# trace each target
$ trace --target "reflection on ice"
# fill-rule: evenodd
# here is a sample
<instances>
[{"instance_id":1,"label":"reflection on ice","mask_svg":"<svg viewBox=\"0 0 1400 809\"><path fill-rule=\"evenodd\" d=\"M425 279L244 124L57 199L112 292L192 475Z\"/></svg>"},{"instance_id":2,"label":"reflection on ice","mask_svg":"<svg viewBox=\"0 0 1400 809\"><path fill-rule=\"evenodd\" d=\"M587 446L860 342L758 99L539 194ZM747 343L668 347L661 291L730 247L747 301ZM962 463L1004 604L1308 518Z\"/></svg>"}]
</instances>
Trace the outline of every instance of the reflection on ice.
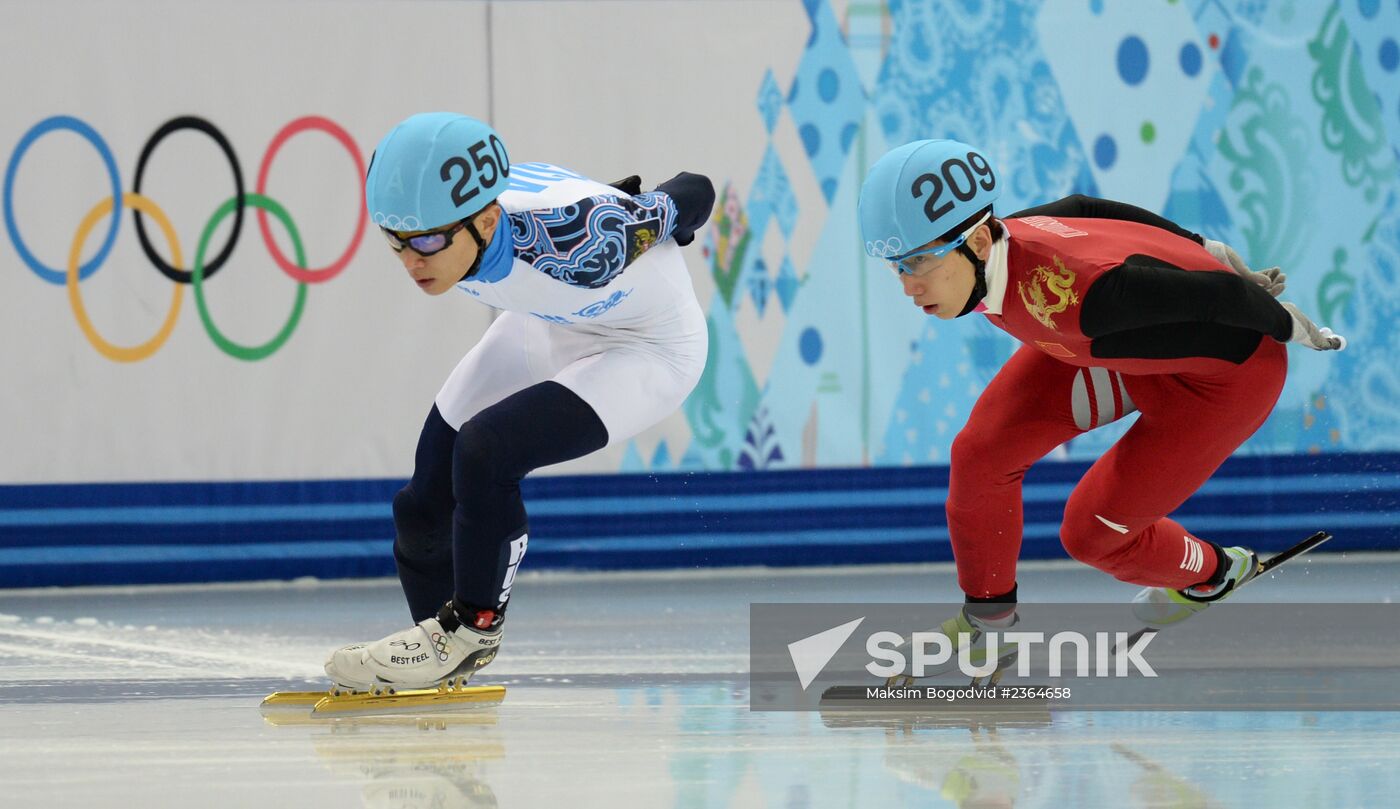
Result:
<instances>
[{"instance_id":1,"label":"reflection on ice","mask_svg":"<svg viewBox=\"0 0 1400 809\"><path fill-rule=\"evenodd\" d=\"M0 779L5 807L348 807L730 807L1136 807L1375 806L1400 793L1400 715L1389 713L1184 713L1034 711L984 716L752 711L747 674L747 614L750 601L914 601L952 592L950 571L911 568L775 574L765 571L664 578L586 576L525 579L512 610L512 632L499 658L472 683L508 687L500 706L445 716L368 717L268 724L257 707L269 691L326 687L318 669L327 651L344 638L384 635L404 621L396 583L105 592L0 593L0 649ZM1314 600L1326 592L1361 602L1397 596L1400 562L1315 567L1296 589L1264 582L1241 597ZM1096 575L1036 569L1026 575L1037 596L1116 602L1133 591Z\"/></svg>"},{"instance_id":2,"label":"reflection on ice","mask_svg":"<svg viewBox=\"0 0 1400 809\"><path fill-rule=\"evenodd\" d=\"M316 758L333 774L359 787L364 806L376 809L489 809L500 805L486 778L487 763L504 759L505 751L494 711L479 711L454 715L417 718L405 716L365 717L335 720L326 725L303 715L300 723L320 725L309 739ZM285 725L294 720L281 716L274 724Z\"/></svg>"}]
</instances>

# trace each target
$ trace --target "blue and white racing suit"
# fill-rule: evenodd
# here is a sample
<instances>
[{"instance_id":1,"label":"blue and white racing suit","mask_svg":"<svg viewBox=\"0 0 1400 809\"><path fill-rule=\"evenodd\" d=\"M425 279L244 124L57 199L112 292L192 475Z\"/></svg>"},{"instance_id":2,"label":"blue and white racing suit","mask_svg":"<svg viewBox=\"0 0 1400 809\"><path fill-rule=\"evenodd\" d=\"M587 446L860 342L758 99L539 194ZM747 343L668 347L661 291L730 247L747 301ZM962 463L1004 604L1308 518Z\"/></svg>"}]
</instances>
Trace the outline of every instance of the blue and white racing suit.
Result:
<instances>
[{"instance_id":1,"label":"blue and white racing suit","mask_svg":"<svg viewBox=\"0 0 1400 809\"><path fill-rule=\"evenodd\" d=\"M531 470L579 457L634 436L673 413L696 384L706 363L708 331L677 242L688 243L713 208L713 188L703 176L682 173L651 192L632 196L553 165L512 165L510 189L497 198L504 211L475 271L456 286L502 313L453 371L440 390L418 441L413 478L394 498L395 560L414 621L436 615L448 599L464 620L486 629L500 621L528 543L529 527L519 483Z\"/></svg>"},{"instance_id":2,"label":"blue and white racing suit","mask_svg":"<svg viewBox=\"0 0 1400 809\"><path fill-rule=\"evenodd\" d=\"M550 164L530 163L512 166L510 188L497 199L505 214L477 272L457 284L459 289L502 312L448 378L435 399L442 416L454 429L486 407L532 384L552 380L568 388L591 406L607 429L609 444L627 440L674 412L697 383L707 357L707 326L679 248L672 238L680 212L676 201L662 189L630 197L612 187Z\"/></svg>"}]
</instances>

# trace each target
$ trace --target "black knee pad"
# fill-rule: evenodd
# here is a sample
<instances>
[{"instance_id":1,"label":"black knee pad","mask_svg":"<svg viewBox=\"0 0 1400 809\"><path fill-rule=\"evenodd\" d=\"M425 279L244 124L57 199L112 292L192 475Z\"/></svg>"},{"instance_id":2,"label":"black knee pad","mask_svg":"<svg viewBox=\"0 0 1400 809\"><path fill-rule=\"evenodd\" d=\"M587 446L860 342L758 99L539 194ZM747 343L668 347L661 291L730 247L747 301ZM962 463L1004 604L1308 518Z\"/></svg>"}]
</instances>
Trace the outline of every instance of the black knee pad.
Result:
<instances>
[{"instance_id":1,"label":"black knee pad","mask_svg":"<svg viewBox=\"0 0 1400 809\"><path fill-rule=\"evenodd\" d=\"M466 495L480 492L491 486L507 485L518 482L529 469L517 472L512 458L508 457L508 449L495 430L476 421L468 421L459 428L454 447L453 487L459 501Z\"/></svg>"},{"instance_id":2,"label":"black knee pad","mask_svg":"<svg viewBox=\"0 0 1400 809\"><path fill-rule=\"evenodd\" d=\"M451 557L451 533L450 518L452 503L434 504L424 502L410 486L403 487L395 496L393 502L393 513L396 531L394 550L395 557L399 562L419 563Z\"/></svg>"},{"instance_id":3,"label":"black knee pad","mask_svg":"<svg viewBox=\"0 0 1400 809\"><path fill-rule=\"evenodd\" d=\"M425 502L410 485L399 490L394 497L392 505L394 522L401 532L406 530L413 533L418 533L435 528L432 505Z\"/></svg>"},{"instance_id":4,"label":"black knee pad","mask_svg":"<svg viewBox=\"0 0 1400 809\"><path fill-rule=\"evenodd\" d=\"M396 538L393 548L393 554L396 562L400 565L416 569L421 568L428 568L439 565L451 566L452 552L450 542L427 543L408 541L401 535Z\"/></svg>"}]
</instances>

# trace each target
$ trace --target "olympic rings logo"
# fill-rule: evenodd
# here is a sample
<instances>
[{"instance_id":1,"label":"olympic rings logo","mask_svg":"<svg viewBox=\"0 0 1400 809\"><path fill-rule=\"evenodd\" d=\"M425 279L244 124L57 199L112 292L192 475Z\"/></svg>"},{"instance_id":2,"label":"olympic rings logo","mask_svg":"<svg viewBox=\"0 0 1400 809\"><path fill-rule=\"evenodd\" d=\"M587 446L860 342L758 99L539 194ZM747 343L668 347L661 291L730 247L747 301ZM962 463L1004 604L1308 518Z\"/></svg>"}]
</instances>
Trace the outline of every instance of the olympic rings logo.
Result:
<instances>
[{"instance_id":1,"label":"olympic rings logo","mask_svg":"<svg viewBox=\"0 0 1400 809\"><path fill-rule=\"evenodd\" d=\"M237 359L252 361L266 358L282 347L295 329L304 309L307 284L327 282L343 271L357 252L366 225L366 207L361 203L353 238L338 258L324 267L308 269L299 233L285 207L264 194L271 165L280 149L296 134L319 129L337 139L355 162L357 184L366 174L358 146L344 128L325 117L307 116L291 121L274 136L262 157L254 192L246 192L241 166L226 136L208 120L186 115L166 122L147 140L137 162L132 191L123 193L115 161L106 141L89 125L76 117L60 115L42 120L22 136L6 169L3 191L3 216L8 235L22 261L44 281L65 286L76 319L87 340L104 356L114 361L133 362L151 357L170 337L181 309L184 285L191 285L201 320L214 345ZM65 130L75 133L93 145L106 167L112 194L98 203L84 216L73 238L65 270L47 266L30 252L15 222L13 200L14 181L22 158L35 142L48 133ZM101 335L89 319L78 284L93 275L106 260L115 240L123 205L132 209L139 243L148 260L174 284L170 309L154 336L137 346L117 346ZM216 209L200 234L190 270L184 270L180 243L168 218L157 204L140 193L143 176L151 155L164 138L185 128L199 131L213 139L230 163L235 194ZM276 335L261 345L242 345L228 338L214 324L205 300L205 283L227 263L241 232L246 207L257 208L257 222L264 245L278 267L299 285L290 315ZM81 253L94 226L107 215L112 219L100 248L89 261L80 265ZM275 216L290 236L296 261L289 260L273 238L267 214ZM168 263L152 247L142 214L154 220L170 250L172 261ZM234 218L228 241L206 262L208 245L218 226L231 214Z\"/></svg>"},{"instance_id":2,"label":"olympic rings logo","mask_svg":"<svg viewBox=\"0 0 1400 809\"><path fill-rule=\"evenodd\" d=\"M448 635L440 633L434 632L431 637L435 652L440 661L446 662L449 658L452 650L452 644Z\"/></svg>"},{"instance_id":3,"label":"olympic rings logo","mask_svg":"<svg viewBox=\"0 0 1400 809\"><path fill-rule=\"evenodd\" d=\"M419 219L414 216L400 217L396 215L386 215L378 211L374 216L374 222L376 226L399 232L407 232L424 230Z\"/></svg>"},{"instance_id":4,"label":"olympic rings logo","mask_svg":"<svg viewBox=\"0 0 1400 809\"><path fill-rule=\"evenodd\" d=\"M878 257L887 258L898 255L903 251L903 247L901 239L896 236L892 236L887 240L882 239L866 242L866 248L867 254Z\"/></svg>"}]
</instances>

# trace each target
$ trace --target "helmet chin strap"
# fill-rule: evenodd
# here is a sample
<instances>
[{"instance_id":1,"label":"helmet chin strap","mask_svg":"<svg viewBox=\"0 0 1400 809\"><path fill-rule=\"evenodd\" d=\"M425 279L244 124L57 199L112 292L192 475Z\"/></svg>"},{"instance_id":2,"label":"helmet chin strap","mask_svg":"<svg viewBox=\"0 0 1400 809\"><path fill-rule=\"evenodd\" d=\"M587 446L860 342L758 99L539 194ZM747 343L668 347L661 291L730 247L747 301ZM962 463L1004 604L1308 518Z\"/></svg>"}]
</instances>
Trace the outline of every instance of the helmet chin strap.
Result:
<instances>
[{"instance_id":1,"label":"helmet chin strap","mask_svg":"<svg viewBox=\"0 0 1400 809\"><path fill-rule=\"evenodd\" d=\"M486 244L477 229L474 220L470 220L466 223L465 228L471 235L477 246L478 252L474 261L461 278L458 283L475 274L479 269L483 259L486 248Z\"/></svg>"},{"instance_id":2,"label":"helmet chin strap","mask_svg":"<svg viewBox=\"0 0 1400 809\"><path fill-rule=\"evenodd\" d=\"M968 300L962 310L956 317L961 317L970 313L986 296L988 292L985 271L986 262L978 258L976 254L965 243L959 245L957 250L972 263L975 275L974 287Z\"/></svg>"}]
</instances>

